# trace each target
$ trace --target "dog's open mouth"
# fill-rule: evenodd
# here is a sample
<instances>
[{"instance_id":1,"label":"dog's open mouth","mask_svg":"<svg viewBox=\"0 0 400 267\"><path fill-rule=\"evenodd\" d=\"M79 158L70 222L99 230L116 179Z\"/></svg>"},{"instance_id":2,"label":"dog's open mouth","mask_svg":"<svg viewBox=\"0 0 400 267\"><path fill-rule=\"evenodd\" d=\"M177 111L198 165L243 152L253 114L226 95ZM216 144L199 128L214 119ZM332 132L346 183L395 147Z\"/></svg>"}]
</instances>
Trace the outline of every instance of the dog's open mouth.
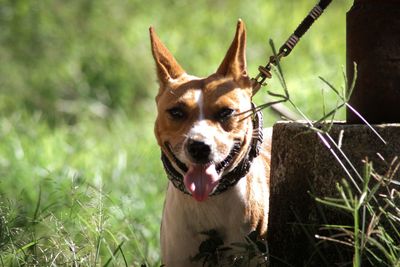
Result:
<instances>
[{"instance_id":1,"label":"dog's open mouth","mask_svg":"<svg viewBox=\"0 0 400 267\"><path fill-rule=\"evenodd\" d=\"M211 162L206 164L196 164L190 165L188 170L184 176L184 183L186 188L191 195L198 201L203 201L208 198L209 195L214 189L217 185L220 177L216 170L216 165Z\"/></svg>"},{"instance_id":2,"label":"dog's open mouth","mask_svg":"<svg viewBox=\"0 0 400 267\"><path fill-rule=\"evenodd\" d=\"M236 140L228 156L222 161L218 163L212 162L212 161L205 164L191 164L187 166L178 159L173 153L168 143L166 145L176 164L185 174L183 178L184 184L188 192L198 201L203 201L207 199L210 194L215 190L217 186L222 174L227 167L231 165L233 161L239 152L241 147L241 143L240 140Z\"/></svg>"}]
</instances>

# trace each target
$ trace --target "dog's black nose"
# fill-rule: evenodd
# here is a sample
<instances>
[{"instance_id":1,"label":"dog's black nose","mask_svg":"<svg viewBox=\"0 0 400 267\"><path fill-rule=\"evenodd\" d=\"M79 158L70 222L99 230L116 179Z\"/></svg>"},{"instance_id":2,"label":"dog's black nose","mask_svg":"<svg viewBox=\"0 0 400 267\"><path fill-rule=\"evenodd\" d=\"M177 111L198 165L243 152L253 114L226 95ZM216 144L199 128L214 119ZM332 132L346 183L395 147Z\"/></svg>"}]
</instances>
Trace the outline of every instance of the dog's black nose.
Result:
<instances>
[{"instance_id":1,"label":"dog's black nose","mask_svg":"<svg viewBox=\"0 0 400 267\"><path fill-rule=\"evenodd\" d=\"M189 139L187 149L189 154L193 159L197 163L202 164L206 163L210 161L209 157L211 152L211 150L210 146L205 143L201 141L197 141L192 139Z\"/></svg>"}]
</instances>

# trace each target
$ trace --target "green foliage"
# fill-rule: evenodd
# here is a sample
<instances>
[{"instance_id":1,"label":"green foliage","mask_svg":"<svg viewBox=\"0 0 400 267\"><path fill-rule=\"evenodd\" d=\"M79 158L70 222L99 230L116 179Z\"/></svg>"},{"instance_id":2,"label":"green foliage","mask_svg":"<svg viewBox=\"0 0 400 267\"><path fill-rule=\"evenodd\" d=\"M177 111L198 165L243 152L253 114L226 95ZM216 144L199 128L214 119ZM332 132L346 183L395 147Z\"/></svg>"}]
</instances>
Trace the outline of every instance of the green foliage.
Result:
<instances>
[{"instance_id":1,"label":"green foliage","mask_svg":"<svg viewBox=\"0 0 400 267\"><path fill-rule=\"evenodd\" d=\"M109 1L76 1L72 2L58 1L19 1L9 0L0 5L0 19L1 39L0 54L2 65L0 69L2 104L0 108L4 111L14 111L13 107L24 108L30 111L40 110L51 120L56 120L61 115L78 115L96 103L112 108L122 107L126 109L149 95L148 87L153 86L150 59L141 50L147 49L147 40L130 39L133 23L130 18L136 15L135 3L123 2L109 5Z\"/></svg>"},{"instance_id":2,"label":"green foliage","mask_svg":"<svg viewBox=\"0 0 400 267\"><path fill-rule=\"evenodd\" d=\"M121 114L107 122L85 119L73 127L62 126L52 129L39 117L14 116L0 119L0 167L2 179L0 181L0 229L0 262L7 266L12 263L16 266L38 262L42 265L50 265L53 261L59 265L76 263L81 266L103 265L112 257L112 264L124 266L125 258L129 265L147 262L154 264L158 261L158 233L166 179L161 179L163 173L158 160L159 153L151 135L147 134L152 128L152 122L132 122ZM141 128L136 127L137 123L141 123Z\"/></svg>"},{"instance_id":3,"label":"green foliage","mask_svg":"<svg viewBox=\"0 0 400 267\"><path fill-rule=\"evenodd\" d=\"M327 225L327 227L335 232L332 237L318 236L321 240L326 240L344 246L353 247L353 266L357 267L362 265L381 266L400 266L400 233L398 228L400 221L400 211L398 208L400 201L399 183L393 179L400 166L398 159L394 159L389 168L387 173L383 174L379 174L374 170L371 162L365 162L365 168L362 183L359 190L353 189L344 178L341 184L337 184L338 198L316 198L317 201L323 204L348 213L353 218L353 225L349 227L345 226Z\"/></svg>"},{"instance_id":4,"label":"green foliage","mask_svg":"<svg viewBox=\"0 0 400 267\"><path fill-rule=\"evenodd\" d=\"M2 0L0 8L0 111L5 115L23 108L31 112L39 110L52 122L64 118L69 122L75 122L82 112L95 110L103 116L107 116L111 109L123 109L126 113L142 107L141 102L154 95L156 86L148 37L148 27L153 24L164 41L188 72L201 76L209 74L217 68L232 38L236 21L239 17L245 20L248 30L248 57L250 72L255 76L257 65L265 63L270 54L266 40L271 38L282 44L313 5L308 1L298 1L294 4L278 1L254 1L247 3L238 0L230 1L155 1L151 4L143 1L118 1L112 2L104 0L50 1ZM288 84L294 91L292 96L305 105L306 112L314 114L321 107L305 104L319 96L319 90L311 89L321 87L314 73L320 74L334 82L340 78L340 69L344 62L344 16L347 2L340 0L333 3L324 16L303 39L290 57L285 60L285 71L294 77ZM256 98L263 99L262 93ZM273 80L271 86L277 86Z\"/></svg>"}]
</instances>

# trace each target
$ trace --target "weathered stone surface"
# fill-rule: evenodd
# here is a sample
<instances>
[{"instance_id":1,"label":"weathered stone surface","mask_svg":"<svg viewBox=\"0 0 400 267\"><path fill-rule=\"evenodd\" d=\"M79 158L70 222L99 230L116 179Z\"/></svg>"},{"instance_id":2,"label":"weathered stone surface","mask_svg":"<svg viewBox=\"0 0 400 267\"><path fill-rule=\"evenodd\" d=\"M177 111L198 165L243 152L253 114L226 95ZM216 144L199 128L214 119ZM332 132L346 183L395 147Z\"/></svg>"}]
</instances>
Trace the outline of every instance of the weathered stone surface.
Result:
<instances>
[{"instance_id":1,"label":"weathered stone surface","mask_svg":"<svg viewBox=\"0 0 400 267\"><path fill-rule=\"evenodd\" d=\"M297 266L326 266L327 262L322 262L318 254L322 253L329 263L351 260L351 254L347 255L322 246L318 252L314 249L313 242L317 242L314 237L321 225L325 223L353 223L344 215L316 204L309 192L316 196L334 196L336 192L336 183L347 176L343 169L329 150L318 137L316 133L306 128L304 123L280 122L274 125L272 147L270 217L268 235L269 248L272 256L272 266L285 266L284 262ZM375 125L374 127L381 136L387 141L387 146L365 125L350 125L338 123L333 125L330 134L337 143L340 132L343 131L342 149L359 171L362 173L363 165L362 161L367 157L374 163L374 168L381 173L386 173L389 164L395 156L400 156L400 124ZM382 156L386 161L382 161Z\"/></svg>"}]
</instances>

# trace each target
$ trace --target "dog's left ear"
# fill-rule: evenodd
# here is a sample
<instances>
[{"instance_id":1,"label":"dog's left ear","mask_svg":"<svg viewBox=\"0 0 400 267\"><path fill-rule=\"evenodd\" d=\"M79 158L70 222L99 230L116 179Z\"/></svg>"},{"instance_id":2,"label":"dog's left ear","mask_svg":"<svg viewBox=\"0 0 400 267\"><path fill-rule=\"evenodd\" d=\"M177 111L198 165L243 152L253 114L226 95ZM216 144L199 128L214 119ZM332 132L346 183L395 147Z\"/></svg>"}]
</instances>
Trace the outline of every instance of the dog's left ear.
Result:
<instances>
[{"instance_id":1,"label":"dog's left ear","mask_svg":"<svg viewBox=\"0 0 400 267\"><path fill-rule=\"evenodd\" d=\"M246 32L244 23L240 18L237 24L236 34L233 41L224 59L216 72L218 74L225 76L232 77L234 80L239 81L244 79L249 80L246 63Z\"/></svg>"},{"instance_id":2,"label":"dog's left ear","mask_svg":"<svg viewBox=\"0 0 400 267\"><path fill-rule=\"evenodd\" d=\"M177 78L185 73L185 72L170 52L166 47L161 41L155 32L154 28L152 26L149 30L150 34L150 38L151 42L152 52L156 65L158 77L160 84L165 86L172 80Z\"/></svg>"}]
</instances>

